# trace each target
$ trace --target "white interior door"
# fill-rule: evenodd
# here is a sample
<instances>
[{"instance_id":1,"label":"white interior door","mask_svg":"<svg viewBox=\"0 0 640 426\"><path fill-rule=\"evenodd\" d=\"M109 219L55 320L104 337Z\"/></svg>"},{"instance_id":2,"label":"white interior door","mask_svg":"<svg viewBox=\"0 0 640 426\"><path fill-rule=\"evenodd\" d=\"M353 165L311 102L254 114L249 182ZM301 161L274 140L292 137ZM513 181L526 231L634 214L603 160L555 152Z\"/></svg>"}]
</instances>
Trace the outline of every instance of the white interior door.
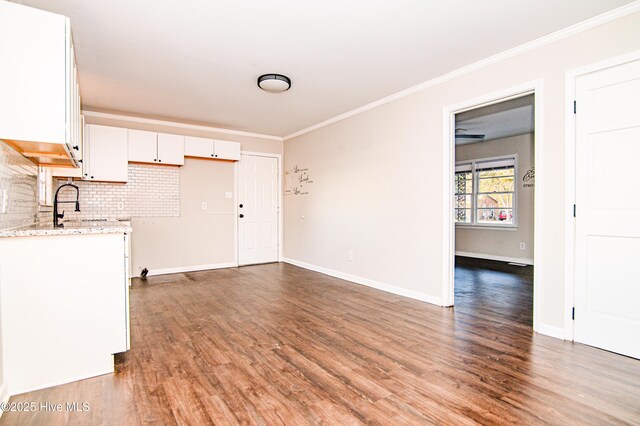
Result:
<instances>
[{"instance_id":1,"label":"white interior door","mask_svg":"<svg viewBox=\"0 0 640 426\"><path fill-rule=\"evenodd\" d=\"M640 156L640 60L578 77L576 81L577 113L576 118L576 274L575 315L575 340L587 344L640 359L640 197L636 194Z\"/></svg>"},{"instance_id":2,"label":"white interior door","mask_svg":"<svg viewBox=\"0 0 640 426\"><path fill-rule=\"evenodd\" d=\"M238 224L239 253L238 260L240 265L278 262L278 224L279 220L278 193L278 158L249 155L242 154L239 163Z\"/></svg>"}]
</instances>

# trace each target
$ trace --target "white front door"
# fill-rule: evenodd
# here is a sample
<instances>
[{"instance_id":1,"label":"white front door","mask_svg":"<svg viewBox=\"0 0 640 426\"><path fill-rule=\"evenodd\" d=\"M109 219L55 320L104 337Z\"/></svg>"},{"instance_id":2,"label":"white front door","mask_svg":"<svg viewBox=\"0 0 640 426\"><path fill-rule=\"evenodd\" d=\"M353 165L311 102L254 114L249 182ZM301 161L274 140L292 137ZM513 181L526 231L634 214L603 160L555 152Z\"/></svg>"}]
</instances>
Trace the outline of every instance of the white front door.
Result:
<instances>
[{"instance_id":1,"label":"white front door","mask_svg":"<svg viewBox=\"0 0 640 426\"><path fill-rule=\"evenodd\" d=\"M576 80L576 282L575 307L575 341L640 359L640 197L636 192L639 180L640 156L640 60L580 76Z\"/></svg>"},{"instance_id":2,"label":"white front door","mask_svg":"<svg viewBox=\"0 0 640 426\"><path fill-rule=\"evenodd\" d=\"M239 229L238 233L239 243L239 265L266 263L278 261L278 224L279 220L278 191L278 158L242 154L238 164L239 170L238 217Z\"/></svg>"}]
</instances>

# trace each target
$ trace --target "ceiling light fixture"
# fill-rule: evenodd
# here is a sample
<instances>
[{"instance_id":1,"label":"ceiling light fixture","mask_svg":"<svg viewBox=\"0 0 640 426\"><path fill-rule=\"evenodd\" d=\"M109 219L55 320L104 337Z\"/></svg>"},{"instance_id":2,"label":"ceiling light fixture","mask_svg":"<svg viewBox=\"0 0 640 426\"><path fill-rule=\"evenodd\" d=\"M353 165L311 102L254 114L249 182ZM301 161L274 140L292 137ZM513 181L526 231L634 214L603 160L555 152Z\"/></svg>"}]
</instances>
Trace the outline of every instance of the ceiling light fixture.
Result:
<instances>
[{"instance_id":1,"label":"ceiling light fixture","mask_svg":"<svg viewBox=\"0 0 640 426\"><path fill-rule=\"evenodd\" d=\"M288 90L291 86L291 80L287 77L283 75L279 74L265 74L258 77L257 84L261 89L271 93L280 93Z\"/></svg>"}]
</instances>

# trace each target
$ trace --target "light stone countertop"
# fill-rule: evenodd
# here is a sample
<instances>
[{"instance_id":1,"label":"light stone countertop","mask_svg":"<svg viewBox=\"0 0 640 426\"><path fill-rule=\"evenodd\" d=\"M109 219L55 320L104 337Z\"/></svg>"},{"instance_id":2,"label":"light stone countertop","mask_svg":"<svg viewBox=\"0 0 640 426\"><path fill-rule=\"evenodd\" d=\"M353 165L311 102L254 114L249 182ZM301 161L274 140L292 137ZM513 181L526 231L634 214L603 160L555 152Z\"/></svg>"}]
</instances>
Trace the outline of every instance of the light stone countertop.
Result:
<instances>
[{"instance_id":1,"label":"light stone countertop","mask_svg":"<svg viewBox=\"0 0 640 426\"><path fill-rule=\"evenodd\" d=\"M7 237L53 236L62 235L106 234L131 233L133 230L128 221L106 221L84 222L67 221L69 222L63 222L64 227L54 227L51 222L30 225L22 227L5 230L0 230L0 238Z\"/></svg>"}]
</instances>

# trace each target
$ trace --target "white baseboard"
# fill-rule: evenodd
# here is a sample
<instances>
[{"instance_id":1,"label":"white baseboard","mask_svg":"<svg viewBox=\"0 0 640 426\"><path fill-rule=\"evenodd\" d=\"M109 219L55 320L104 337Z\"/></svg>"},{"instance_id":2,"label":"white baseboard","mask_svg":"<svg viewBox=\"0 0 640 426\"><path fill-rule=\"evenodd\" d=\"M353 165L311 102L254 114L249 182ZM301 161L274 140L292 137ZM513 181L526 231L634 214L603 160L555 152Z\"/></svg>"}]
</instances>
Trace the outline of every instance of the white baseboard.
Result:
<instances>
[{"instance_id":1,"label":"white baseboard","mask_svg":"<svg viewBox=\"0 0 640 426\"><path fill-rule=\"evenodd\" d=\"M499 261L508 262L522 263L528 265L534 265L533 259L527 258L522 258L499 256L486 254L456 251L454 255L458 256L482 259Z\"/></svg>"},{"instance_id":2,"label":"white baseboard","mask_svg":"<svg viewBox=\"0 0 640 426\"><path fill-rule=\"evenodd\" d=\"M355 283L398 295L426 302L440 306L442 306L442 298L411 290L406 289L365 278L337 271L288 258L281 258L280 261L296 266Z\"/></svg>"},{"instance_id":3,"label":"white baseboard","mask_svg":"<svg viewBox=\"0 0 640 426\"><path fill-rule=\"evenodd\" d=\"M4 403L3 404L8 402L10 398L6 384L4 382L0 384L0 403ZM0 417L1 417L4 411L0 409Z\"/></svg>"},{"instance_id":4,"label":"white baseboard","mask_svg":"<svg viewBox=\"0 0 640 426\"><path fill-rule=\"evenodd\" d=\"M559 339L564 340L565 333L563 328L540 323L537 330L535 330L537 333L552 337Z\"/></svg>"},{"instance_id":5,"label":"white baseboard","mask_svg":"<svg viewBox=\"0 0 640 426\"><path fill-rule=\"evenodd\" d=\"M217 269L230 268L239 266L236 263L231 262L227 263L210 264L200 265L194 265L190 266L169 268L157 269L149 270L147 276L152 276L169 274L189 272Z\"/></svg>"}]
</instances>

